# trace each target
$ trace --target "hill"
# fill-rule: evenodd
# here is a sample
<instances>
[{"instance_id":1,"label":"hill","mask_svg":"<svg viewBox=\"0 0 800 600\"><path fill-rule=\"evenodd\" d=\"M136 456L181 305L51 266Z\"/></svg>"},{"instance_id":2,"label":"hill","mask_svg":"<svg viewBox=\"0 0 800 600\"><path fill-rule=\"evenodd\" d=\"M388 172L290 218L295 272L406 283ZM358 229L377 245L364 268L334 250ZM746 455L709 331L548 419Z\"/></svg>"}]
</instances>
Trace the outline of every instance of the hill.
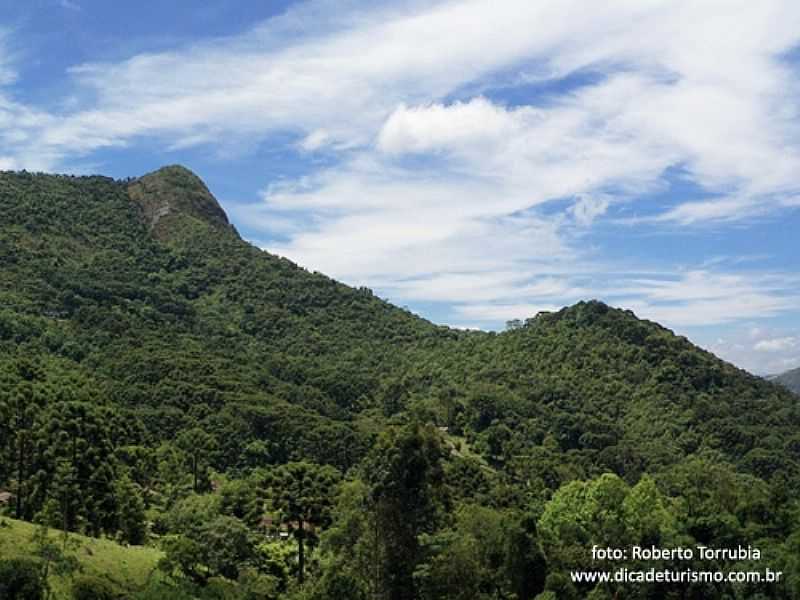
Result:
<instances>
[{"instance_id":1,"label":"hill","mask_svg":"<svg viewBox=\"0 0 800 600\"><path fill-rule=\"evenodd\" d=\"M773 381L779 383L795 393L800 395L800 368L786 372L771 379Z\"/></svg>"},{"instance_id":2,"label":"hill","mask_svg":"<svg viewBox=\"0 0 800 600\"><path fill-rule=\"evenodd\" d=\"M213 418L247 430L229 438L231 442L265 436L276 440L276 458L300 455L318 457L323 448L327 459L346 469L363 446L350 424L355 408L379 388L379 373L412 343L458 336L384 303L366 289L356 290L265 253L242 241L199 179L183 168L169 167L135 181L121 182L99 177L78 178L24 174L0 175L0 335L10 379L19 378L15 349L24 348L27 363L41 375L41 384L59 387L64 395L73 385L55 381L58 375L81 378L84 393L130 412L148 424L141 436L170 437L192 420ZM242 454L242 447L233 447L226 453L231 461ZM310 429L318 438L306 439Z\"/></svg>"},{"instance_id":3,"label":"hill","mask_svg":"<svg viewBox=\"0 0 800 600\"><path fill-rule=\"evenodd\" d=\"M528 320L522 328L497 335L479 336L465 340L447 355L447 364L442 370L470 382L464 409L466 428L478 438L489 439L497 429L507 440L502 447L530 449L532 440L554 440L561 452L583 464L579 472L589 474L606 469L634 480L639 474L679 462L685 455L716 450L743 469L768 478L778 466L766 467L758 457L776 451L775 442L764 442L774 434L787 441L794 435L788 423L797 423L800 416L789 394L717 358L655 323L639 320L632 313L591 301Z\"/></svg>"},{"instance_id":4,"label":"hill","mask_svg":"<svg viewBox=\"0 0 800 600\"><path fill-rule=\"evenodd\" d=\"M158 560L163 557L163 553L153 548L139 547L126 547L107 540L93 538L71 533L68 540L66 554L76 558L80 566L77 573L81 575L95 577L108 583L114 589L126 592L133 592L143 588L156 570ZM36 556L34 539L37 526L21 521L0 517L0 556L5 559L14 558L32 558ZM49 582L53 591L53 600L69 600L71 596L71 577L50 574ZM48 539L59 546L63 545L63 532L56 530L50 530Z\"/></svg>"},{"instance_id":5,"label":"hill","mask_svg":"<svg viewBox=\"0 0 800 600\"><path fill-rule=\"evenodd\" d=\"M339 586L324 573L350 573L347 588L372 590L343 539L369 529L359 518L383 521L387 547L365 551L364 560L387 556L386 586L413 590L401 598L435 597L422 580L444 568L432 546L421 575L408 556L423 557L422 537L466 527L455 515L478 514L516 528L511 538L528 545L531 561L550 559L551 567L516 565L505 581L519 598L531 598L544 587L544 572L562 576L566 567L550 538L537 536L562 492L613 473L620 495L654 480L680 527L669 531L708 543L744 542L757 533L783 553L792 536L789 502L800 481L800 407L788 391L727 364L659 325L594 300L536 316L503 333L458 331L435 325L376 297L368 288L354 289L263 251L242 240L207 187L189 170L174 165L133 180L0 172L0 487L17 495L10 509L18 518L42 520L96 536L113 535L137 544L161 536L186 538L197 555L175 568L202 588L214 574L231 579L239 570L202 554L209 540L234 539L241 524L254 536L266 520L279 519L292 528L286 493L301 472L299 498L318 481L346 481L316 494L313 523L332 532L323 542L315 585ZM301 560L282 569L275 588L289 594L285 572L304 569ZM258 569L273 569L276 560L261 557ZM403 474L429 472L430 478L410 479ZM349 540L364 549L369 537ZM235 564L252 565L255 559L240 557ZM360 509L345 509L358 498Z\"/></svg>"}]
</instances>

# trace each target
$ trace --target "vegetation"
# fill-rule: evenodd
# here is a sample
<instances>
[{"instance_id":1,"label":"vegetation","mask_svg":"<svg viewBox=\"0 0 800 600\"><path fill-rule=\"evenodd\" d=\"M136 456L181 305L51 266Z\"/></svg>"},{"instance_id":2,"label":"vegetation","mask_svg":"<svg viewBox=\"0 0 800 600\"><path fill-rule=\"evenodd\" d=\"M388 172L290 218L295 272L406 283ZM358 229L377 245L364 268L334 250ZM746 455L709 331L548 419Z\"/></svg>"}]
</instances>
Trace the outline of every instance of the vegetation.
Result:
<instances>
[{"instance_id":1,"label":"vegetation","mask_svg":"<svg viewBox=\"0 0 800 600\"><path fill-rule=\"evenodd\" d=\"M786 387L795 393L800 394L800 367L782 374L774 378L774 381Z\"/></svg>"},{"instance_id":2,"label":"vegetation","mask_svg":"<svg viewBox=\"0 0 800 600\"><path fill-rule=\"evenodd\" d=\"M17 520L0 529L2 561L0 584L58 597L325 599L417 599L678 598L800 598L800 505L800 409L789 391L728 365L658 325L594 301L513 323L501 334L440 328L361 289L353 289L243 242L200 179L181 167L169 167L135 180L0 173L0 488L14 495L4 510L8 516L69 533L66 540L81 540L73 549ZM620 586L571 582L570 569L591 567L591 545L659 544L670 547L697 543L721 547L756 545L764 552L759 565L787 573L779 585ZM722 561L713 570L742 566Z\"/></svg>"},{"instance_id":3,"label":"vegetation","mask_svg":"<svg viewBox=\"0 0 800 600\"><path fill-rule=\"evenodd\" d=\"M10 570L24 576L26 580L35 580L37 588L41 589L42 599L48 595L55 600L66 600L72 598L73 587L86 580L101 581L100 585L113 589L118 597L122 591L130 592L144 588L155 572L158 562L163 556L163 552L153 547L139 546L124 546L107 539L87 537L76 533L69 533L66 541L62 531L54 530L45 531L41 526L8 518L0 518L0 588L9 581L4 565L10 565ZM0 598L7 598L0 592Z\"/></svg>"}]
</instances>

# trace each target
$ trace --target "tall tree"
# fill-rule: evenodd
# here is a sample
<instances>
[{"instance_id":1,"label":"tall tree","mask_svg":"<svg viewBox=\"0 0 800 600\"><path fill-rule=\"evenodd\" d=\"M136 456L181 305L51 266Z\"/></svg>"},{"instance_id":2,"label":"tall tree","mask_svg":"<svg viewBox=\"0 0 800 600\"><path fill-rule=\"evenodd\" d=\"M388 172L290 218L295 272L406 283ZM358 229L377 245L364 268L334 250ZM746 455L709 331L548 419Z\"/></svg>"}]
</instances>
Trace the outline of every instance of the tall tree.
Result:
<instances>
[{"instance_id":1,"label":"tall tree","mask_svg":"<svg viewBox=\"0 0 800 600\"><path fill-rule=\"evenodd\" d=\"M309 462L291 462L277 469L271 478L271 490L275 506L281 513L283 522L290 528L297 542L298 548L298 582L304 582L306 540L311 536L313 542L316 528L328 522L332 503L335 496L334 489L342 477L334 467L317 465Z\"/></svg>"},{"instance_id":2,"label":"tall tree","mask_svg":"<svg viewBox=\"0 0 800 600\"><path fill-rule=\"evenodd\" d=\"M34 492L29 499L31 505L26 513L39 511L49 504L67 504L66 523L68 529L75 530L85 522L89 531L96 535L103 531L114 531L116 526L116 500L114 492L114 482L116 475L116 465L113 446L109 435L110 411L86 402L57 402L48 407L42 414L36 433L35 473L31 477L31 488Z\"/></svg>"},{"instance_id":3,"label":"tall tree","mask_svg":"<svg viewBox=\"0 0 800 600\"><path fill-rule=\"evenodd\" d=\"M193 490L196 494L200 490L201 474L204 476L208 467L211 455L216 446L216 442L212 436L202 429L198 427L194 427L181 433L178 437L176 441L177 446L186 454L188 463L192 477L193 485Z\"/></svg>"},{"instance_id":4,"label":"tall tree","mask_svg":"<svg viewBox=\"0 0 800 600\"><path fill-rule=\"evenodd\" d=\"M15 500L15 512L17 519L31 515L27 509L27 501L29 490L26 484L30 475L34 442L35 421L45 402L41 392L26 378L7 394L0 394L0 437L6 445L5 452L0 452L0 481L12 476L16 481ZM20 365L16 369L23 375L32 376L30 369Z\"/></svg>"},{"instance_id":5,"label":"tall tree","mask_svg":"<svg viewBox=\"0 0 800 600\"><path fill-rule=\"evenodd\" d=\"M146 529L145 506L139 489L126 474L117 479L116 488L118 529L124 541L136 545L144 543L146 536Z\"/></svg>"},{"instance_id":6,"label":"tall tree","mask_svg":"<svg viewBox=\"0 0 800 600\"><path fill-rule=\"evenodd\" d=\"M389 430L381 436L364 464L364 477L371 487L371 498L380 540L383 546L382 559L385 563L381 569L381 595L388 600L413 600L416 596L413 574L420 556L419 535L434 532L443 498L443 467L444 451L437 431L432 427L413 423L402 428Z\"/></svg>"}]
</instances>

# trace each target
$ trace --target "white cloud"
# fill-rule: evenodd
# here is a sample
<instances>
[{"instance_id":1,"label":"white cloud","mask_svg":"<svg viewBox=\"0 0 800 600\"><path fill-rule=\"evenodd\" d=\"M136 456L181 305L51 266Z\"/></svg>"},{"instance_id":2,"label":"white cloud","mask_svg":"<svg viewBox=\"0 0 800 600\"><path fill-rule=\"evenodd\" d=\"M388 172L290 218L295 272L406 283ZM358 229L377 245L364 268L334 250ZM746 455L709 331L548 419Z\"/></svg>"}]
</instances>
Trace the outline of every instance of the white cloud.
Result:
<instances>
[{"instance_id":1,"label":"white cloud","mask_svg":"<svg viewBox=\"0 0 800 600\"><path fill-rule=\"evenodd\" d=\"M413 107L400 106L388 117L378 136L377 148L390 153L427 152L445 150L455 150L465 145L487 149L505 142L508 137L517 134L528 119L535 119L537 113L529 108L509 111L495 105L482 97L466 102L457 102L449 106L438 104Z\"/></svg>"},{"instance_id":2,"label":"white cloud","mask_svg":"<svg viewBox=\"0 0 800 600\"><path fill-rule=\"evenodd\" d=\"M592 196L583 194L579 196L577 200L570 209L577 223L584 227L588 227L597 218L602 215L607 211L611 201L608 195Z\"/></svg>"},{"instance_id":3,"label":"white cloud","mask_svg":"<svg viewBox=\"0 0 800 600\"><path fill-rule=\"evenodd\" d=\"M132 57L122 62L83 64L71 70L75 102L57 115L21 104L0 90L0 165L46 169L106 147L131 145L152 136L174 150L202 144L254 145L276 133L287 134L303 153L328 152L334 158L304 177L268 186L261 204L234 206L237 216L265 234L267 248L352 283L374 285L402 299L457 303L460 316L481 323L527 315L584 296L603 296L673 326L690 327L777 315L797 309L798 287L791 274L732 275L719 266L676 276L661 267L652 277L621 275L598 259L582 235L623 201L636 210L650 191L666 187L666 170L678 167L709 199L679 198L666 211L642 206L645 216L628 220L688 224L738 220L796 206L800 195L800 102L797 74L783 56L800 42L800 3L773 0L614 2L449 0L373 8L354 2L310 2L240 35ZM514 107L490 99L492 87L539 82L558 90L562 78L584 71L596 75L588 84ZM0 34L0 86L15 78ZM544 211L552 200L571 201L570 206Z\"/></svg>"},{"instance_id":4,"label":"white cloud","mask_svg":"<svg viewBox=\"0 0 800 600\"><path fill-rule=\"evenodd\" d=\"M12 49L12 38L15 34L11 30L0 28L0 170L8 170L26 167L33 170L38 170L54 164L50 157L50 151L46 149L36 149L31 146L42 128L53 123L53 118L46 113L27 106L14 100L12 95L13 85L18 80L18 56Z\"/></svg>"},{"instance_id":5,"label":"white cloud","mask_svg":"<svg viewBox=\"0 0 800 600\"><path fill-rule=\"evenodd\" d=\"M70 0L58 0L61 7L68 10L78 12L82 11L82 7L77 3Z\"/></svg>"},{"instance_id":6,"label":"white cloud","mask_svg":"<svg viewBox=\"0 0 800 600\"><path fill-rule=\"evenodd\" d=\"M309 152L317 150L324 147L329 142L330 136L326 130L322 129L317 129L306 136L299 144L302 149Z\"/></svg>"},{"instance_id":7,"label":"white cloud","mask_svg":"<svg viewBox=\"0 0 800 600\"><path fill-rule=\"evenodd\" d=\"M15 65L16 61L13 53L10 47L10 40L13 33L8 29L0 27L0 87L7 86L13 83L17 78L17 71Z\"/></svg>"},{"instance_id":8,"label":"white cloud","mask_svg":"<svg viewBox=\"0 0 800 600\"><path fill-rule=\"evenodd\" d=\"M555 267L573 254L560 239L557 224L531 214L517 214L504 208L511 204L528 205L525 197L503 197L490 182L456 181L426 172L405 173L400 178L389 168L366 161L359 161L331 170L291 187L275 186L264 194L269 207L294 216L297 221L307 221L309 210L315 215L314 227L306 227L283 245L273 242L268 249L348 281L398 281L407 278L449 273L489 273L496 270L530 269L530 263ZM263 214L263 207L253 207L254 214Z\"/></svg>"},{"instance_id":9,"label":"white cloud","mask_svg":"<svg viewBox=\"0 0 800 600\"><path fill-rule=\"evenodd\" d=\"M570 171L585 156L598 163L620 161L620 168L591 177L580 193L619 177L626 159L636 158L624 180L635 183L657 179L665 166L682 163L703 186L737 187L744 196L783 194L797 169L796 81L778 57L799 40L793 24L800 10L793 2L728 2L723 12L715 2L620 2L610 6L570 2L509 0L499 5L475 0L462 0L365 9L363 5L312 2L243 34L160 53L138 55L124 62L85 64L71 70L84 107L30 132L37 146L53 157L73 155L112 145L125 144L139 136L167 136L175 147L216 141L223 135L257 139L277 130L296 131L308 151L330 144L367 147L377 136L379 148L396 153L465 145L461 158L488 154L484 145L489 139L508 163L503 177L526 170ZM553 80L583 68L602 70L612 75L580 93L563 97L547 108L507 110L480 99L445 106L440 99L490 75L532 67L542 80ZM724 214L702 213L699 218L725 216L739 208L731 205ZM675 219L696 218L677 213ZM479 163L469 159L466 169Z\"/></svg>"},{"instance_id":10,"label":"white cloud","mask_svg":"<svg viewBox=\"0 0 800 600\"><path fill-rule=\"evenodd\" d=\"M792 311L800 299L800 282L796 276L780 273L773 274L752 272L735 274L694 269L678 277L673 276L645 279L635 279L628 282L619 282L608 295L618 304L630 307L640 316L661 322L673 327L685 328L724 324L749 319L768 318Z\"/></svg>"},{"instance_id":11,"label":"white cloud","mask_svg":"<svg viewBox=\"0 0 800 600\"><path fill-rule=\"evenodd\" d=\"M406 300L420 300L438 302L506 302L513 299L553 298L577 300L591 293L589 290L571 284L566 277L538 276L529 271L490 271L482 273L473 272L461 273L448 273L417 277L397 282L387 281L381 286L391 297ZM523 318L531 315L518 313L517 317Z\"/></svg>"},{"instance_id":12,"label":"white cloud","mask_svg":"<svg viewBox=\"0 0 800 600\"><path fill-rule=\"evenodd\" d=\"M800 366L800 330L760 326L749 327L746 324L730 328L722 339L710 340L705 345L717 355L752 372L763 375L775 375Z\"/></svg>"},{"instance_id":13,"label":"white cloud","mask_svg":"<svg viewBox=\"0 0 800 600\"><path fill-rule=\"evenodd\" d=\"M766 339L758 342L753 346L754 350L762 352L778 352L791 349L797 346L797 338L791 337L782 337L780 338Z\"/></svg>"}]
</instances>

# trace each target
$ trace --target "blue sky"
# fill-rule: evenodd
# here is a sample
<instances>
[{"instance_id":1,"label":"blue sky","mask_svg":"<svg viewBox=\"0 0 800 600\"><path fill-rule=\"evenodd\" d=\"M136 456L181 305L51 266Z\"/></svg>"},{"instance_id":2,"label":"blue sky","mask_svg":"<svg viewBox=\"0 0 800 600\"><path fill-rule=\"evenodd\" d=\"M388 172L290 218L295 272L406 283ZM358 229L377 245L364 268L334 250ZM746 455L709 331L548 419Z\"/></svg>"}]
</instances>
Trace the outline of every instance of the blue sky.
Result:
<instances>
[{"instance_id":1,"label":"blue sky","mask_svg":"<svg viewBox=\"0 0 800 600\"><path fill-rule=\"evenodd\" d=\"M800 5L788 1L664 2L479 1L405 2L159 2L113 3L84 0L0 1L0 168L136 176L165 164L184 163L206 181L244 237L263 248L354 285L367 285L384 297L437 322L460 327L501 328L506 320L525 316L595 297L662 323L735 364L761 374L800 366L800 277L797 232L800 221L800 41Z\"/></svg>"}]
</instances>

